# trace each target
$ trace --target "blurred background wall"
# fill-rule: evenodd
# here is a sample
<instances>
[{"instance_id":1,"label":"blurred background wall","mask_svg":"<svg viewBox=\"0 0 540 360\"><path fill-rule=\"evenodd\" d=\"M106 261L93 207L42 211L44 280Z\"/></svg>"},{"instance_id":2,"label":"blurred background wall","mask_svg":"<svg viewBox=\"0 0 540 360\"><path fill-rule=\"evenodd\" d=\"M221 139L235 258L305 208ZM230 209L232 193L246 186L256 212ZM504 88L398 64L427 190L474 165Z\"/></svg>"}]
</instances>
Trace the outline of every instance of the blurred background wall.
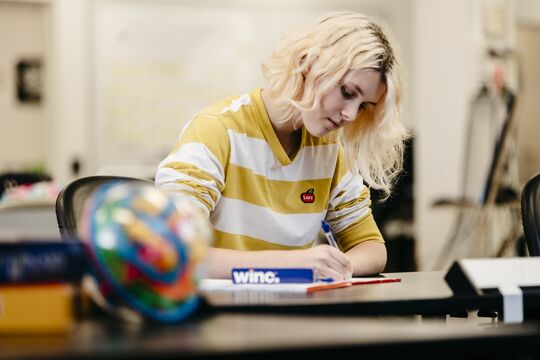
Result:
<instances>
[{"instance_id":1,"label":"blurred background wall","mask_svg":"<svg viewBox=\"0 0 540 360\"><path fill-rule=\"evenodd\" d=\"M455 208L433 208L433 202L440 197L459 196L465 153L467 123L470 104L486 76L485 57L488 48L509 49L519 54L521 77L512 71L508 77L512 86L519 89L518 130L519 184L540 170L539 125L540 73L537 66L540 55L540 4L534 0L347 0L331 1L315 0L263 1L229 0L0 0L0 172L39 169L48 173L61 185L76 177L94 174L114 174L152 178L158 163L172 147L183 125L195 111L222 97L244 93L264 83L259 69L282 34L324 12L335 10L355 10L375 16L389 25L401 47L408 80L405 121L414 135L414 198L412 235L414 239L414 261L418 270L445 267L433 261L452 229Z\"/></svg>"}]
</instances>

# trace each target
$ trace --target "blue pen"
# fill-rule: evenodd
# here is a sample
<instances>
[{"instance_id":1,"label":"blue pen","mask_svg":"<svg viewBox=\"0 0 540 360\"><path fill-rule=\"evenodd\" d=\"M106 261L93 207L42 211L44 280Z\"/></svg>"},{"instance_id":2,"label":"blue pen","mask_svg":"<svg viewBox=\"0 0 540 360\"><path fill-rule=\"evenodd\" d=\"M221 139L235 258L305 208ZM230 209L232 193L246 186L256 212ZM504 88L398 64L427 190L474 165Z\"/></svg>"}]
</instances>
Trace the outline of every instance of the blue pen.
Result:
<instances>
[{"instance_id":1,"label":"blue pen","mask_svg":"<svg viewBox=\"0 0 540 360\"><path fill-rule=\"evenodd\" d=\"M339 247L334 235L334 234L329 224L323 220L321 223L322 229L327 240L330 245L338 249L339 249Z\"/></svg>"}]
</instances>

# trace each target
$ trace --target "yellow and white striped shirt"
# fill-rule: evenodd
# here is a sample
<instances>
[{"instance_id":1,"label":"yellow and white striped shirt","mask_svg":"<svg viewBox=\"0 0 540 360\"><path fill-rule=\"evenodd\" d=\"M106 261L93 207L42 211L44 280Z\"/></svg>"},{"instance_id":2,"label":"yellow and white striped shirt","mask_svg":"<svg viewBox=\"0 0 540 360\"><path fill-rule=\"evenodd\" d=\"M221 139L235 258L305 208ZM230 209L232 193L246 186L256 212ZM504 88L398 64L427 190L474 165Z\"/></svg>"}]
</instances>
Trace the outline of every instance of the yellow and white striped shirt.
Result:
<instances>
[{"instance_id":1,"label":"yellow and white striped shirt","mask_svg":"<svg viewBox=\"0 0 540 360\"><path fill-rule=\"evenodd\" d=\"M250 93L218 102L204 109L186 124L173 151L159 164L155 180L157 186L169 190L175 190L193 198L209 215L215 231L215 247L243 250L295 249L311 247L318 236L323 218L332 226L342 249L346 251L362 241L373 240L383 243L383 239L371 213L369 191L359 175L353 175L347 171L341 144L326 137L313 137L303 128L300 150L291 160L281 145L273 129L260 95L262 89L256 89Z\"/></svg>"}]
</instances>

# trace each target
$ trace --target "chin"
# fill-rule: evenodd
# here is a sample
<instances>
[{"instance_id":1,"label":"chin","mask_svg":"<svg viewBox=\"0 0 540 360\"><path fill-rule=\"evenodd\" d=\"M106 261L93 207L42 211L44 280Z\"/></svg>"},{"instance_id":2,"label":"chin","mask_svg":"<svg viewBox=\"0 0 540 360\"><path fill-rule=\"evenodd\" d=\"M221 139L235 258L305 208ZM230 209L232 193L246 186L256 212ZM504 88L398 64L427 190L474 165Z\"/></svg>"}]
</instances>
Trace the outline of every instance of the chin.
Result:
<instances>
[{"instance_id":1,"label":"chin","mask_svg":"<svg viewBox=\"0 0 540 360\"><path fill-rule=\"evenodd\" d=\"M306 127L307 132L313 136L318 137L322 137L327 135L331 132L330 131L324 128L317 128L315 129Z\"/></svg>"}]
</instances>

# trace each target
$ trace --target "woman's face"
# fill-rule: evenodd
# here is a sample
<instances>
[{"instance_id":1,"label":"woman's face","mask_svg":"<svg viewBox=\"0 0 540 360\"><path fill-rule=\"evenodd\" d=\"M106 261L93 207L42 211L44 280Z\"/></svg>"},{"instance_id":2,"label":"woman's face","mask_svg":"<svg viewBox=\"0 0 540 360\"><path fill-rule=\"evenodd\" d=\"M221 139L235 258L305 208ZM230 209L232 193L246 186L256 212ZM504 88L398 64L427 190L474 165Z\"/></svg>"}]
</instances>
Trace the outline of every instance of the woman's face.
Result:
<instances>
[{"instance_id":1,"label":"woman's face","mask_svg":"<svg viewBox=\"0 0 540 360\"><path fill-rule=\"evenodd\" d=\"M381 79L381 75L379 71L371 69L360 69L349 72L344 78L343 82L335 86L322 96L320 103L313 111L302 111L301 114L303 125L310 134L318 137L323 136L348 124L356 120L359 113L364 110L367 106L374 106L380 101L386 90L386 86Z\"/></svg>"}]
</instances>

